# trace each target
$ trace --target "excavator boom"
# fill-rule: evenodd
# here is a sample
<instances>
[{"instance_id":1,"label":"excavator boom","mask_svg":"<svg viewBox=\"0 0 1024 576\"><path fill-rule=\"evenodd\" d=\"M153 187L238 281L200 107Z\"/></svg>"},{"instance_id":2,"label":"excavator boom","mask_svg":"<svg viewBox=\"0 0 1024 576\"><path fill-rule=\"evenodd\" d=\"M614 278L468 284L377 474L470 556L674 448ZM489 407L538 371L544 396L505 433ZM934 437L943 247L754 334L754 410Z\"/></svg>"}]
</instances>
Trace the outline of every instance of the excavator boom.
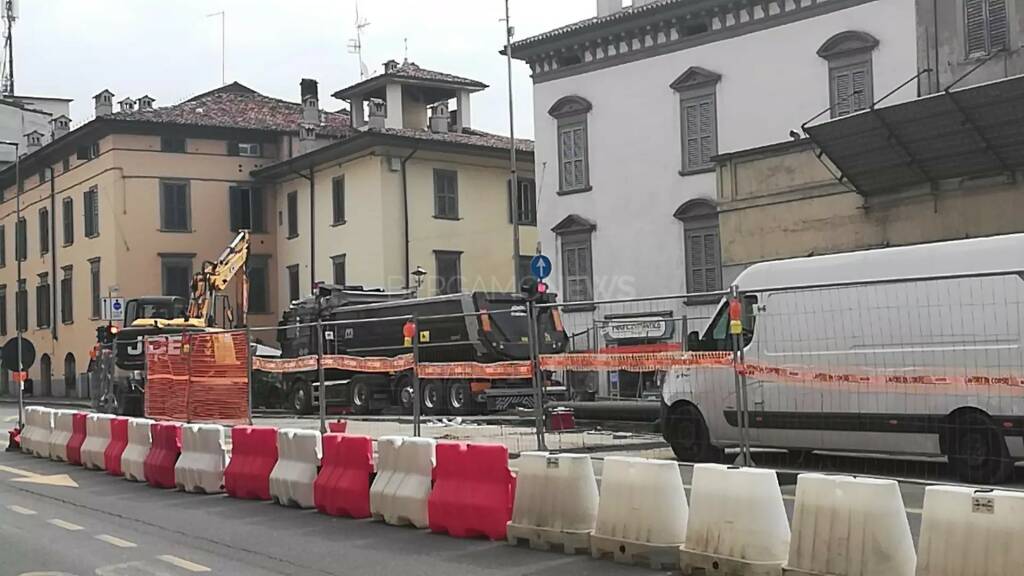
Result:
<instances>
[{"instance_id":1,"label":"excavator boom","mask_svg":"<svg viewBox=\"0 0 1024 576\"><path fill-rule=\"evenodd\" d=\"M201 270L193 276L188 316L192 318L199 318L206 321L209 317L212 298L218 292L224 290L235 275L244 268L248 259L250 244L250 232L246 230L241 230L231 243L224 250L216 261L203 263Z\"/></svg>"}]
</instances>

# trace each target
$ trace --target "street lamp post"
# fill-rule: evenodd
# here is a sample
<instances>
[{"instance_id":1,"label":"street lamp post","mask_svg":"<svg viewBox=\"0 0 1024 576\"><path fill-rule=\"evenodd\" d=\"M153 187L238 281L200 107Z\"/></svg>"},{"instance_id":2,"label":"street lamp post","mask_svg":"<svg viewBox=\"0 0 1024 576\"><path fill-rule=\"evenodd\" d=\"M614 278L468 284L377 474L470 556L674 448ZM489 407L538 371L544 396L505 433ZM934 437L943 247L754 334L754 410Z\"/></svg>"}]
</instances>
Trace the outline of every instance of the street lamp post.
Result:
<instances>
[{"instance_id":1,"label":"street lamp post","mask_svg":"<svg viewBox=\"0 0 1024 576\"><path fill-rule=\"evenodd\" d=\"M15 173L16 213L15 236L15 254L17 273L16 292L16 329L18 364L18 426L19 430L24 428L24 392L23 339L21 327L18 323L18 299L17 295L20 289L22 281L22 260L18 251L19 243L19 233L21 218L21 190L20 167L20 143L15 141L6 141L0 140L0 145L13 146L15 153ZM24 250L28 247L20 246ZM24 238L27 240L27 231Z\"/></svg>"}]
</instances>

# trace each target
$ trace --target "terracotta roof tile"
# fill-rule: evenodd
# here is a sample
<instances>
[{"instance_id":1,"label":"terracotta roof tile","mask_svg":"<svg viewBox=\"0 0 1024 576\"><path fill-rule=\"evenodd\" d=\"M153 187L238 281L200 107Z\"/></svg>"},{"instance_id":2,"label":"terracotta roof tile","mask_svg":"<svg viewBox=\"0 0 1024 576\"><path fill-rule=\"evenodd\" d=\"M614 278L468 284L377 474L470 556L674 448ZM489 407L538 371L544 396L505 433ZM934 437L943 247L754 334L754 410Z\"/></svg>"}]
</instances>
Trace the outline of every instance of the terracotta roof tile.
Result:
<instances>
[{"instance_id":1,"label":"terracotta roof tile","mask_svg":"<svg viewBox=\"0 0 1024 576\"><path fill-rule=\"evenodd\" d=\"M673 4L681 4L692 0L656 0L640 6L627 8L602 17L592 17L559 27L552 30L512 43L513 56L516 57L516 50L549 40L553 40L572 33L586 30L607 23L628 19L634 16L638 16L650 11ZM504 55L504 49L500 52Z\"/></svg>"},{"instance_id":2,"label":"terracotta roof tile","mask_svg":"<svg viewBox=\"0 0 1024 576\"><path fill-rule=\"evenodd\" d=\"M495 148L509 150L509 140L507 136L498 135L474 129L466 129L462 132L453 131L437 133L425 129L388 128L376 131L385 134L393 135L424 140ZM534 141L525 139L516 139L516 147L518 151L533 152L534 148Z\"/></svg>"},{"instance_id":3,"label":"terracotta roof tile","mask_svg":"<svg viewBox=\"0 0 1024 576\"><path fill-rule=\"evenodd\" d=\"M116 112L102 117L106 119L162 123L195 126L251 129L278 132L297 132L302 121L302 108L301 104L268 97L236 82L200 95L178 104L146 110L137 110L129 112ZM318 130L319 134L342 138L350 133L350 121L348 113L329 113L321 110L322 123Z\"/></svg>"}]
</instances>

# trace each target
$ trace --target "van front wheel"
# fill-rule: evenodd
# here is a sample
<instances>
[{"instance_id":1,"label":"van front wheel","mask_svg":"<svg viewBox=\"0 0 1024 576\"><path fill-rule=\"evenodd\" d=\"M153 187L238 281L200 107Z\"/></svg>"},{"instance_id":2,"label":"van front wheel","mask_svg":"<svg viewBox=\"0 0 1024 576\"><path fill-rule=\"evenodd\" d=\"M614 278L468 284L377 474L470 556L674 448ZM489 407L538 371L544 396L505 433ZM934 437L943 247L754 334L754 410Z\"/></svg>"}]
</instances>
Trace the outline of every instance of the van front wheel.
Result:
<instances>
[{"instance_id":1,"label":"van front wheel","mask_svg":"<svg viewBox=\"0 0 1024 576\"><path fill-rule=\"evenodd\" d=\"M955 422L948 455L950 464L960 481L971 483L992 484L1000 483L1008 479L1013 471L1013 463L1009 456L1004 437L988 418L972 415L964 418L960 418Z\"/></svg>"},{"instance_id":2,"label":"van front wheel","mask_svg":"<svg viewBox=\"0 0 1024 576\"><path fill-rule=\"evenodd\" d=\"M702 416L695 406L688 404L681 404L673 407L669 410L665 424L666 436L674 453L678 460L688 462L720 462L724 456L722 450L713 446L710 442L710 435L705 422Z\"/></svg>"}]
</instances>

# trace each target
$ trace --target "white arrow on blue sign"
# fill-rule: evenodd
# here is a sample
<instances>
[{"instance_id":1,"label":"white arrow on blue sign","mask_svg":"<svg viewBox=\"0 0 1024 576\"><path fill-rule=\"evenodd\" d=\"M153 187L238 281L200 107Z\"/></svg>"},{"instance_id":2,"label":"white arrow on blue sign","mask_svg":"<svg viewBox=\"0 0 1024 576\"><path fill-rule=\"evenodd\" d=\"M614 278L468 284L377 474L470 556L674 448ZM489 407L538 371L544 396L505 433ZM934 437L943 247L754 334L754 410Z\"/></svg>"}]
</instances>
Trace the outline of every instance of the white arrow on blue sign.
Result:
<instances>
[{"instance_id":1,"label":"white arrow on blue sign","mask_svg":"<svg viewBox=\"0 0 1024 576\"><path fill-rule=\"evenodd\" d=\"M540 280L547 278L551 274L552 268L552 264L549 258L543 255L536 255L531 259L530 266L531 272L534 277Z\"/></svg>"}]
</instances>

